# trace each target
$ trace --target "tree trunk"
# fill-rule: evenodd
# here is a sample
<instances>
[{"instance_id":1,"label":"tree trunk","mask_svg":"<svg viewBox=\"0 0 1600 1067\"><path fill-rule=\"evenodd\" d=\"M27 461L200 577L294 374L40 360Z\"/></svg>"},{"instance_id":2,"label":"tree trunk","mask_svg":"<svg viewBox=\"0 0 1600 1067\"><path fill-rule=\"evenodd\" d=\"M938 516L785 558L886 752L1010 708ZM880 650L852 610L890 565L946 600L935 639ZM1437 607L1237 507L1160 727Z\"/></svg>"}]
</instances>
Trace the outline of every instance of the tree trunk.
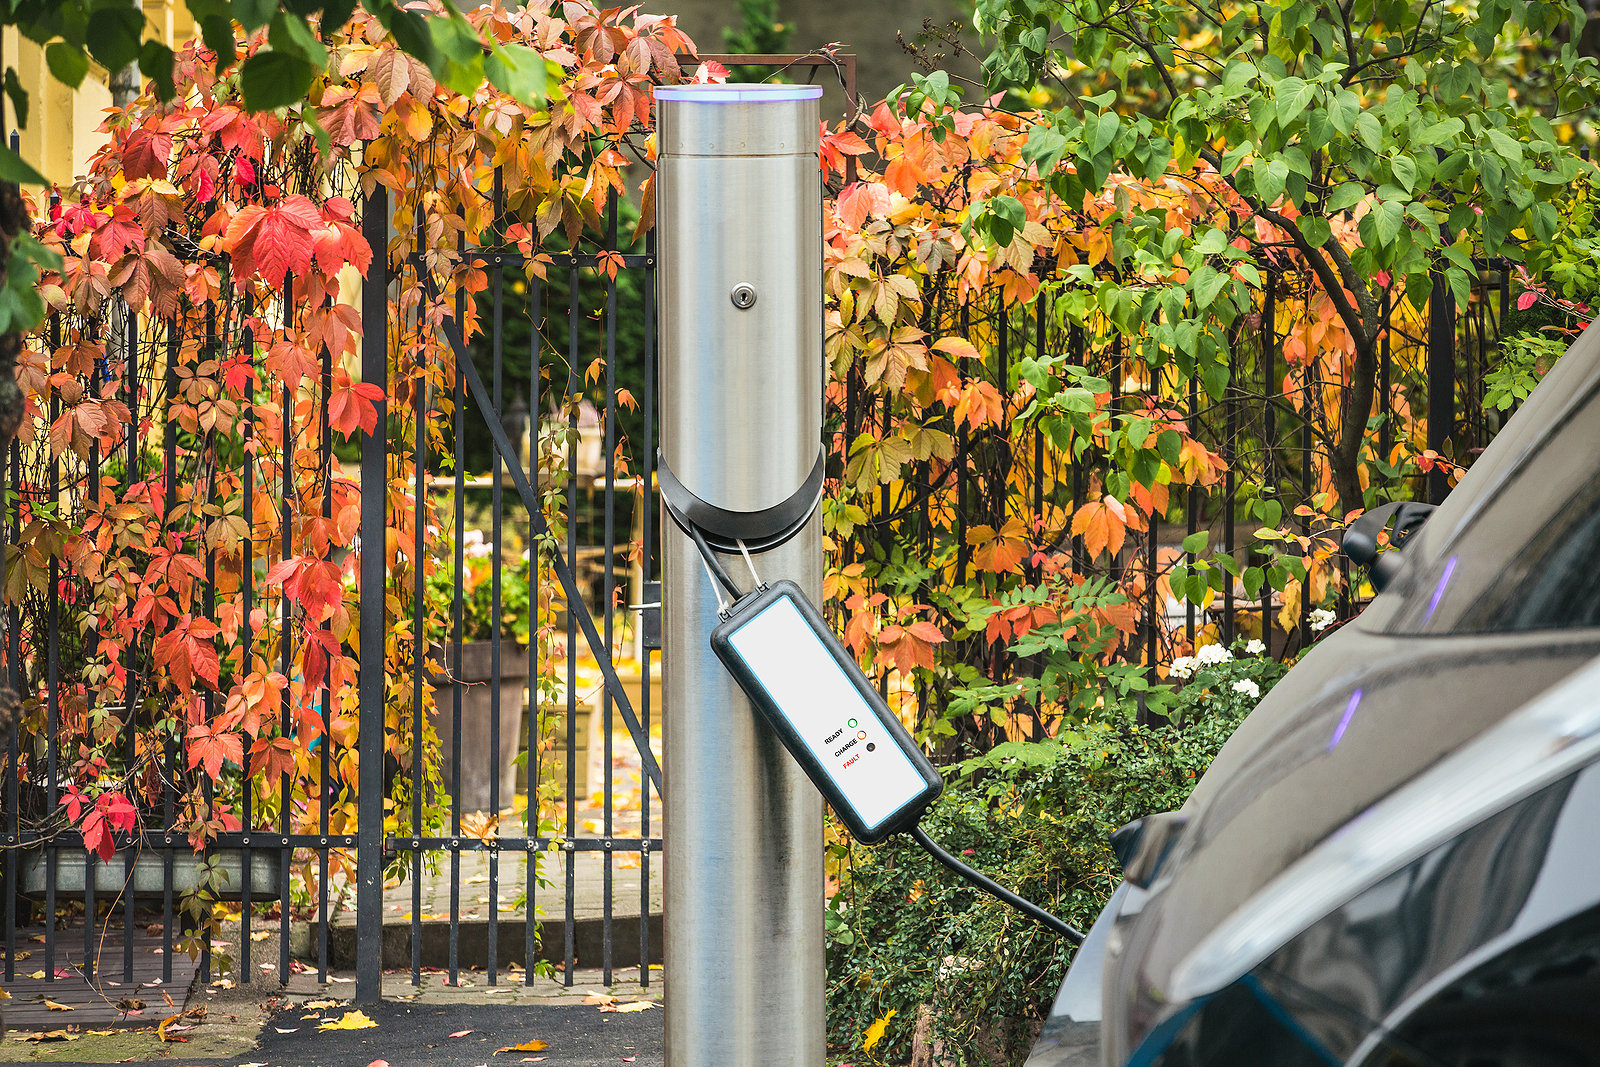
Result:
<instances>
[{"instance_id":1,"label":"tree trunk","mask_svg":"<svg viewBox=\"0 0 1600 1067\"><path fill-rule=\"evenodd\" d=\"M1367 340L1352 330L1356 340L1356 354L1350 377L1349 390L1339 421L1336 445L1328 452L1334 490L1337 495L1340 516L1364 506L1364 496L1359 478L1360 456L1375 395L1377 366L1375 331L1373 340Z\"/></svg>"}]
</instances>

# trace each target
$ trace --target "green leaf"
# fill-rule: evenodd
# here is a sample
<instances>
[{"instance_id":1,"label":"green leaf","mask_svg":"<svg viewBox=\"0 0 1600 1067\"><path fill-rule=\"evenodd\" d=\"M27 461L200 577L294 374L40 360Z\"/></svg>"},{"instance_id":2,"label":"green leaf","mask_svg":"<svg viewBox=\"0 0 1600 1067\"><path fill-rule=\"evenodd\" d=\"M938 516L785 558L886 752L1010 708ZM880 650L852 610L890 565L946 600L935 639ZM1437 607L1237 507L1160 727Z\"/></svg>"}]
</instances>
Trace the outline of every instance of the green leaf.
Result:
<instances>
[{"instance_id":1,"label":"green leaf","mask_svg":"<svg viewBox=\"0 0 1600 1067\"><path fill-rule=\"evenodd\" d=\"M8 145L0 144L0 180L44 186L50 185L49 180L28 164L14 151Z\"/></svg>"},{"instance_id":2,"label":"green leaf","mask_svg":"<svg viewBox=\"0 0 1600 1067\"><path fill-rule=\"evenodd\" d=\"M1357 182L1344 182L1335 187L1329 194L1323 208L1326 213L1330 214L1348 210L1360 202L1366 195L1366 189Z\"/></svg>"},{"instance_id":3,"label":"green leaf","mask_svg":"<svg viewBox=\"0 0 1600 1067\"><path fill-rule=\"evenodd\" d=\"M1521 145L1515 140L1499 129L1490 128L1485 131L1485 138L1495 153L1508 163L1514 166L1521 166L1523 159L1523 150Z\"/></svg>"},{"instance_id":4,"label":"green leaf","mask_svg":"<svg viewBox=\"0 0 1600 1067\"><path fill-rule=\"evenodd\" d=\"M1199 554L1206 550L1209 540L1209 531L1201 530L1185 537L1182 543L1183 552L1191 554Z\"/></svg>"},{"instance_id":5,"label":"green leaf","mask_svg":"<svg viewBox=\"0 0 1600 1067\"><path fill-rule=\"evenodd\" d=\"M1196 305L1202 308L1209 308L1228 281L1228 275L1207 264L1198 268L1190 277L1190 285Z\"/></svg>"},{"instance_id":6,"label":"green leaf","mask_svg":"<svg viewBox=\"0 0 1600 1067\"><path fill-rule=\"evenodd\" d=\"M1265 580L1265 575L1263 569L1257 566L1252 566L1245 569L1242 576L1242 583L1246 595L1252 598L1257 596Z\"/></svg>"},{"instance_id":7,"label":"green leaf","mask_svg":"<svg viewBox=\"0 0 1600 1067\"><path fill-rule=\"evenodd\" d=\"M1356 122L1356 134L1361 143L1375 153L1381 150L1382 144L1382 126L1377 116L1369 111L1361 113Z\"/></svg>"},{"instance_id":8,"label":"green leaf","mask_svg":"<svg viewBox=\"0 0 1600 1067\"><path fill-rule=\"evenodd\" d=\"M1403 224L1404 211L1402 205L1395 201L1385 201L1378 204L1374 212L1374 227L1379 243L1385 246L1393 245L1398 237Z\"/></svg>"},{"instance_id":9,"label":"green leaf","mask_svg":"<svg viewBox=\"0 0 1600 1067\"><path fill-rule=\"evenodd\" d=\"M439 81L458 93L468 97L477 91L484 79L483 46L472 26L458 14L453 13L449 16L435 16L427 21L435 49L442 60L434 72Z\"/></svg>"},{"instance_id":10,"label":"green leaf","mask_svg":"<svg viewBox=\"0 0 1600 1067\"><path fill-rule=\"evenodd\" d=\"M1195 250L1205 256L1220 254L1228 245L1228 237L1227 232L1221 229L1209 229L1195 246Z\"/></svg>"},{"instance_id":11,"label":"green leaf","mask_svg":"<svg viewBox=\"0 0 1600 1067\"><path fill-rule=\"evenodd\" d=\"M254 111L270 110L303 101L319 69L300 57L277 51L259 52L247 59L240 70L240 83L247 109Z\"/></svg>"},{"instance_id":12,"label":"green leaf","mask_svg":"<svg viewBox=\"0 0 1600 1067\"><path fill-rule=\"evenodd\" d=\"M1182 456L1182 436L1176 431L1169 428L1160 432L1157 437L1156 448L1161 457L1171 466L1175 468L1180 465Z\"/></svg>"},{"instance_id":13,"label":"green leaf","mask_svg":"<svg viewBox=\"0 0 1600 1067\"><path fill-rule=\"evenodd\" d=\"M175 87L172 74L173 66L173 54L171 49L159 41L149 40L142 46L139 62L141 74L155 84L158 98L164 101L171 100L175 94Z\"/></svg>"},{"instance_id":14,"label":"green leaf","mask_svg":"<svg viewBox=\"0 0 1600 1067\"><path fill-rule=\"evenodd\" d=\"M237 58L237 46L232 19L220 16L208 16L201 21L202 34L205 46L217 54L217 68L219 72L232 66Z\"/></svg>"},{"instance_id":15,"label":"green leaf","mask_svg":"<svg viewBox=\"0 0 1600 1067\"><path fill-rule=\"evenodd\" d=\"M1305 110L1315 96L1316 86L1296 77L1291 76L1280 80L1275 88L1277 121L1281 127L1286 127Z\"/></svg>"},{"instance_id":16,"label":"green leaf","mask_svg":"<svg viewBox=\"0 0 1600 1067\"><path fill-rule=\"evenodd\" d=\"M109 71L116 72L136 61L140 52L145 24L142 12L130 6L113 5L100 8L89 15L84 34L89 53Z\"/></svg>"},{"instance_id":17,"label":"green leaf","mask_svg":"<svg viewBox=\"0 0 1600 1067\"><path fill-rule=\"evenodd\" d=\"M273 50L299 57L314 67L323 68L328 62L326 50L304 18L286 10L280 10L273 16L269 33L269 42Z\"/></svg>"},{"instance_id":18,"label":"green leaf","mask_svg":"<svg viewBox=\"0 0 1600 1067\"><path fill-rule=\"evenodd\" d=\"M1414 193L1414 186L1417 174L1417 163L1410 155L1399 154L1392 157L1390 161L1391 171L1396 182L1409 194Z\"/></svg>"},{"instance_id":19,"label":"green leaf","mask_svg":"<svg viewBox=\"0 0 1600 1067\"><path fill-rule=\"evenodd\" d=\"M279 0L232 0L231 7L233 17L247 32L256 30L268 23L279 8Z\"/></svg>"},{"instance_id":20,"label":"green leaf","mask_svg":"<svg viewBox=\"0 0 1600 1067\"><path fill-rule=\"evenodd\" d=\"M484 61L485 74L491 83L521 103L532 107L545 99L547 81L545 61L540 52L520 44L509 43L499 45Z\"/></svg>"},{"instance_id":21,"label":"green leaf","mask_svg":"<svg viewBox=\"0 0 1600 1067\"><path fill-rule=\"evenodd\" d=\"M28 94L21 84L14 69L8 66L4 73L4 92L12 103L16 117L17 127L26 128L29 106Z\"/></svg>"},{"instance_id":22,"label":"green leaf","mask_svg":"<svg viewBox=\"0 0 1600 1067\"><path fill-rule=\"evenodd\" d=\"M1320 248L1331 238L1331 227L1327 219L1317 216L1302 216L1299 221L1300 230L1303 235L1312 246Z\"/></svg>"},{"instance_id":23,"label":"green leaf","mask_svg":"<svg viewBox=\"0 0 1600 1067\"><path fill-rule=\"evenodd\" d=\"M45 58L51 74L59 81L70 88L77 88L89 71L89 58L80 47L74 46L63 41L56 41L45 47Z\"/></svg>"}]
</instances>

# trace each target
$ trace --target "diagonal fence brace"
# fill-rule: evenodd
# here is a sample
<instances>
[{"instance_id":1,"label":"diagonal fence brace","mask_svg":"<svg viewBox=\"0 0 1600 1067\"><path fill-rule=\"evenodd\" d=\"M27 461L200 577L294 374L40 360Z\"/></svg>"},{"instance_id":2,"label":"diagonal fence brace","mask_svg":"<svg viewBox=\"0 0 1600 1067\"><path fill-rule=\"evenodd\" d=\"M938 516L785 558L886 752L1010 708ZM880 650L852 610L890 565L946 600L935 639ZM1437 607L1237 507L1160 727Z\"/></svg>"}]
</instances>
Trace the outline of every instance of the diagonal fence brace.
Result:
<instances>
[{"instance_id":1,"label":"diagonal fence brace","mask_svg":"<svg viewBox=\"0 0 1600 1067\"><path fill-rule=\"evenodd\" d=\"M572 572L560 555L555 554L553 565L567 600L568 610L574 613L604 677L604 683L621 713L625 724L639 752L643 768L659 794L664 795L661 771L649 744L648 736L642 727L611 660L610 648L605 645L580 595ZM507 460L507 467L519 496L530 513L536 534L543 536L550 533L539 500L499 418L478 373L465 349L458 325L453 318L445 318L441 324L454 355L458 373L462 375L475 404L485 420L497 448ZM425 277L424 284L429 297L436 301L442 298L433 280Z\"/></svg>"}]
</instances>

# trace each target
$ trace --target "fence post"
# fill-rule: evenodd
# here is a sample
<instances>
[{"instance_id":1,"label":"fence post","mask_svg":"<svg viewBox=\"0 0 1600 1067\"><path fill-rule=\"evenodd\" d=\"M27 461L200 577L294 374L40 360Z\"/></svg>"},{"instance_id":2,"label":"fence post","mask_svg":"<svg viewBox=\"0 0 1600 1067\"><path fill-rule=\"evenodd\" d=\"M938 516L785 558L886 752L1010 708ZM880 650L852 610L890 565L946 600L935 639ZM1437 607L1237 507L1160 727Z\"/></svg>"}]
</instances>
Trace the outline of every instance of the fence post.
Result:
<instances>
[{"instance_id":1,"label":"fence post","mask_svg":"<svg viewBox=\"0 0 1600 1067\"><path fill-rule=\"evenodd\" d=\"M382 997L382 918L384 819L384 776L386 636L385 614L387 409L386 400L377 401L377 431L362 435L360 465L359 639L358 710L357 936L356 999L359 1004L376 1004ZM365 200L361 231L374 253L361 296L363 331L361 354L362 382L379 386L387 397L388 217L387 189L377 183Z\"/></svg>"},{"instance_id":2,"label":"fence post","mask_svg":"<svg viewBox=\"0 0 1600 1067\"><path fill-rule=\"evenodd\" d=\"M1427 448L1442 456L1454 427L1456 370L1455 347L1455 301L1447 286L1442 271L1433 271L1429 304L1427 354L1428 406ZM1443 502L1449 488L1446 472L1437 465L1426 475L1427 501L1436 504Z\"/></svg>"},{"instance_id":3,"label":"fence post","mask_svg":"<svg viewBox=\"0 0 1600 1067\"><path fill-rule=\"evenodd\" d=\"M764 579L790 578L820 601L822 558L819 520L812 509L820 489L823 391L821 189L818 86L684 85L656 89L659 153L657 204L660 304L661 483L704 528L744 587L754 584L732 538L773 546L753 557ZM766 1067L821 1067L824 1061L822 799L713 654L707 636L718 620L718 597L689 538L662 516L664 720L664 964L671 985L664 1022L667 1067L750 1064Z\"/></svg>"}]
</instances>

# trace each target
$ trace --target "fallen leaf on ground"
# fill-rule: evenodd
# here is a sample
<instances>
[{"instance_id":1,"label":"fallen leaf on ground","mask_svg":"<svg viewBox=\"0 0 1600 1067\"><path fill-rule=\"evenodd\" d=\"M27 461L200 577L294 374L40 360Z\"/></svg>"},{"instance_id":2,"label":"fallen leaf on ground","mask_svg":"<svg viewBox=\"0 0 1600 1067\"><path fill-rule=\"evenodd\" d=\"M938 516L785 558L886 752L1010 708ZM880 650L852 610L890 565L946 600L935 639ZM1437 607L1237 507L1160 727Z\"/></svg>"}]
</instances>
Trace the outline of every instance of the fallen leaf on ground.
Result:
<instances>
[{"instance_id":1,"label":"fallen leaf on ground","mask_svg":"<svg viewBox=\"0 0 1600 1067\"><path fill-rule=\"evenodd\" d=\"M75 1007L57 1002L52 1000L47 999L43 1001L45 1005L50 1011L59 1011L63 1012L76 1010Z\"/></svg>"},{"instance_id":2,"label":"fallen leaf on ground","mask_svg":"<svg viewBox=\"0 0 1600 1067\"><path fill-rule=\"evenodd\" d=\"M11 999L11 994L7 991L3 989L0 989L0 1000Z\"/></svg>"},{"instance_id":3,"label":"fallen leaf on ground","mask_svg":"<svg viewBox=\"0 0 1600 1067\"><path fill-rule=\"evenodd\" d=\"M367 1067L390 1067L388 1061L382 1059L378 1059L371 1062Z\"/></svg>"},{"instance_id":4,"label":"fallen leaf on ground","mask_svg":"<svg viewBox=\"0 0 1600 1067\"><path fill-rule=\"evenodd\" d=\"M607 994L599 994L591 992L583 999L582 1003L586 1005L607 1005L615 1003L616 998Z\"/></svg>"},{"instance_id":5,"label":"fallen leaf on ground","mask_svg":"<svg viewBox=\"0 0 1600 1067\"><path fill-rule=\"evenodd\" d=\"M530 1052L545 1050L548 1046L547 1042L540 1040L534 1039L513 1046L503 1047L496 1050L496 1054L518 1051Z\"/></svg>"},{"instance_id":6,"label":"fallen leaf on ground","mask_svg":"<svg viewBox=\"0 0 1600 1067\"><path fill-rule=\"evenodd\" d=\"M118 1009L125 1012L137 1011L145 1008L146 1004L142 999L134 998L125 998L117 1003Z\"/></svg>"},{"instance_id":7,"label":"fallen leaf on ground","mask_svg":"<svg viewBox=\"0 0 1600 1067\"><path fill-rule=\"evenodd\" d=\"M653 1002L647 1001L635 1001L637 1002L605 1004L599 1006L598 1011L616 1013L634 1013L648 1010L656 1006Z\"/></svg>"},{"instance_id":8,"label":"fallen leaf on ground","mask_svg":"<svg viewBox=\"0 0 1600 1067\"><path fill-rule=\"evenodd\" d=\"M637 1054L633 1056L625 1057L622 1058L622 1062L634 1062L638 1059Z\"/></svg>"},{"instance_id":9,"label":"fallen leaf on ground","mask_svg":"<svg viewBox=\"0 0 1600 1067\"><path fill-rule=\"evenodd\" d=\"M42 969L27 974L27 977L31 979L41 980L46 977L46 972Z\"/></svg>"},{"instance_id":10,"label":"fallen leaf on ground","mask_svg":"<svg viewBox=\"0 0 1600 1067\"><path fill-rule=\"evenodd\" d=\"M890 1021L896 1013L898 1009L890 1009L886 1014L875 1021L868 1027L863 1036L863 1050L870 1052L873 1048L882 1038Z\"/></svg>"},{"instance_id":11,"label":"fallen leaf on ground","mask_svg":"<svg viewBox=\"0 0 1600 1067\"><path fill-rule=\"evenodd\" d=\"M378 1024L359 1010L349 1012L336 1021L324 1022L317 1027L320 1031L343 1030L352 1030L376 1027Z\"/></svg>"},{"instance_id":12,"label":"fallen leaf on ground","mask_svg":"<svg viewBox=\"0 0 1600 1067\"><path fill-rule=\"evenodd\" d=\"M250 939L255 942L265 941L272 936L272 931L268 930L251 932Z\"/></svg>"},{"instance_id":13,"label":"fallen leaf on ground","mask_svg":"<svg viewBox=\"0 0 1600 1067\"><path fill-rule=\"evenodd\" d=\"M182 1016L174 1015L164 1019L157 1025L157 1033L158 1039L164 1042L187 1042L188 1038L176 1035L178 1031L191 1029L191 1027L172 1025Z\"/></svg>"},{"instance_id":14,"label":"fallen leaf on ground","mask_svg":"<svg viewBox=\"0 0 1600 1067\"><path fill-rule=\"evenodd\" d=\"M341 1006L344 1002L334 999L316 999L307 1001L300 1005L303 1009L311 1009L311 1010L332 1008Z\"/></svg>"},{"instance_id":15,"label":"fallen leaf on ground","mask_svg":"<svg viewBox=\"0 0 1600 1067\"><path fill-rule=\"evenodd\" d=\"M447 1035L451 1038L457 1038L465 1036L474 1032L473 1030L468 1029L466 1030L461 1030Z\"/></svg>"},{"instance_id":16,"label":"fallen leaf on ground","mask_svg":"<svg viewBox=\"0 0 1600 1067\"><path fill-rule=\"evenodd\" d=\"M275 1027L278 1033L283 1034L288 1034L297 1032L298 1028L287 1028Z\"/></svg>"},{"instance_id":17,"label":"fallen leaf on ground","mask_svg":"<svg viewBox=\"0 0 1600 1067\"><path fill-rule=\"evenodd\" d=\"M36 1032L16 1035L20 1040L37 1043L42 1042L67 1041L76 1040L77 1036L62 1030L51 1030L53 1031Z\"/></svg>"}]
</instances>

